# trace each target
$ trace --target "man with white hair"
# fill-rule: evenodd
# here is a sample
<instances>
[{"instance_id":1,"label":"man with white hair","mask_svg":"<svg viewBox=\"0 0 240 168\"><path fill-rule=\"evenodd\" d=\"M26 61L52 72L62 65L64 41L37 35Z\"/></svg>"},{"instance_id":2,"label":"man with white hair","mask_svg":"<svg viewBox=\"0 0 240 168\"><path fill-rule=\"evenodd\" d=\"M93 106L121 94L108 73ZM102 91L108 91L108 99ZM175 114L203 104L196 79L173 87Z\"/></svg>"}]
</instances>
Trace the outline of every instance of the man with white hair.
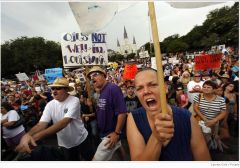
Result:
<instances>
[{"instance_id":1,"label":"man with white hair","mask_svg":"<svg viewBox=\"0 0 240 168\"><path fill-rule=\"evenodd\" d=\"M97 106L96 112L100 138L103 140L99 145L93 159L95 161L111 160L113 155L117 149L121 148L121 141L120 141L122 129L125 123L127 109L124 100L123 94L120 88L116 85L106 81L106 73L103 69L98 66L94 66L94 67L90 69L89 73L87 75L89 79L91 79L95 89L100 89L100 95Z\"/></svg>"}]
</instances>

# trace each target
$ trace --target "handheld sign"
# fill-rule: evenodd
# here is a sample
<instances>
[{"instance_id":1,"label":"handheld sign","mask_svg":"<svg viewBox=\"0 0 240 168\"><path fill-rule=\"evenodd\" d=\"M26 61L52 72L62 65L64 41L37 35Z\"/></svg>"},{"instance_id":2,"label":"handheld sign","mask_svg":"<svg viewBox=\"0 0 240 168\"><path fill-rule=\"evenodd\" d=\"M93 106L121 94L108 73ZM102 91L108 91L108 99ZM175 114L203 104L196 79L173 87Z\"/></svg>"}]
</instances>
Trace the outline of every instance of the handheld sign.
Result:
<instances>
[{"instance_id":1,"label":"handheld sign","mask_svg":"<svg viewBox=\"0 0 240 168\"><path fill-rule=\"evenodd\" d=\"M78 67L82 65L107 65L108 61L108 57L106 43L106 34L104 33L93 33L87 36L80 33L76 33L75 32L71 33L67 33L63 34L61 44L63 60L63 64L64 68L73 67Z\"/></svg>"},{"instance_id":2,"label":"handheld sign","mask_svg":"<svg viewBox=\"0 0 240 168\"><path fill-rule=\"evenodd\" d=\"M19 81L25 81L29 80L29 77L25 74L27 73L17 73L19 74L15 74Z\"/></svg>"},{"instance_id":3,"label":"handheld sign","mask_svg":"<svg viewBox=\"0 0 240 168\"><path fill-rule=\"evenodd\" d=\"M63 77L62 72L62 68L52 68L48 69L45 69L45 75L44 75L49 84L52 84L57 77Z\"/></svg>"},{"instance_id":4,"label":"handheld sign","mask_svg":"<svg viewBox=\"0 0 240 168\"><path fill-rule=\"evenodd\" d=\"M130 80L134 79L137 72L137 65L135 64L126 64L124 70L123 78L126 80Z\"/></svg>"},{"instance_id":5,"label":"handheld sign","mask_svg":"<svg viewBox=\"0 0 240 168\"><path fill-rule=\"evenodd\" d=\"M216 68L220 68L221 64L222 53L218 53L220 54L203 54L195 56L194 60L195 62L195 70L205 70L210 68L214 69Z\"/></svg>"}]
</instances>

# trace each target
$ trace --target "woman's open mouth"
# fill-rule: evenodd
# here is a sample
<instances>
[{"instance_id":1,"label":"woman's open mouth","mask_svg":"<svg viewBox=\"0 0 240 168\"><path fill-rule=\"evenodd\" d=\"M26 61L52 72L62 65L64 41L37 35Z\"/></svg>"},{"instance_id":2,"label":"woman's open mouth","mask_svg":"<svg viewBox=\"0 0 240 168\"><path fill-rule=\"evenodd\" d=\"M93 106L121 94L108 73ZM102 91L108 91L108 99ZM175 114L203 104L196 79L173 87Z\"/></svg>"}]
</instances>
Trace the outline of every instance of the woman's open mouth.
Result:
<instances>
[{"instance_id":1,"label":"woman's open mouth","mask_svg":"<svg viewBox=\"0 0 240 168\"><path fill-rule=\"evenodd\" d=\"M157 108L157 101L156 100L152 98L148 98L147 100L146 98L146 103L148 108L151 110L156 110Z\"/></svg>"}]
</instances>

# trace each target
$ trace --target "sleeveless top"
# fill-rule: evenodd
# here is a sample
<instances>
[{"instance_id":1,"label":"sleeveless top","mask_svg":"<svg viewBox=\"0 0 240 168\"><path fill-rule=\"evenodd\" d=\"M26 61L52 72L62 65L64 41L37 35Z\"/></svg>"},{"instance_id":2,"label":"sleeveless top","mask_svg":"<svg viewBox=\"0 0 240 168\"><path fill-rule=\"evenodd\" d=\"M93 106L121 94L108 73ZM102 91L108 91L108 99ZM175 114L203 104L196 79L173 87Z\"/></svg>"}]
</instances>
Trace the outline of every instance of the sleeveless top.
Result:
<instances>
[{"instance_id":1,"label":"sleeveless top","mask_svg":"<svg viewBox=\"0 0 240 168\"><path fill-rule=\"evenodd\" d=\"M235 110L235 105L236 101L235 100L231 100L227 98L227 97L223 95L222 97L225 99L226 104L228 104L228 108L227 112L231 114L233 114Z\"/></svg>"},{"instance_id":2,"label":"sleeveless top","mask_svg":"<svg viewBox=\"0 0 240 168\"><path fill-rule=\"evenodd\" d=\"M189 161L193 160L190 141L191 139L191 120L190 122L191 113L187 110L185 109L172 106L173 115L174 127L174 135L170 142L169 142L167 146L163 147L162 148L159 160L164 161ZM145 109L142 107L133 111L132 114L137 127L144 138L146 145L152 133L147 117Z\"/></svg>"}]
</instances>

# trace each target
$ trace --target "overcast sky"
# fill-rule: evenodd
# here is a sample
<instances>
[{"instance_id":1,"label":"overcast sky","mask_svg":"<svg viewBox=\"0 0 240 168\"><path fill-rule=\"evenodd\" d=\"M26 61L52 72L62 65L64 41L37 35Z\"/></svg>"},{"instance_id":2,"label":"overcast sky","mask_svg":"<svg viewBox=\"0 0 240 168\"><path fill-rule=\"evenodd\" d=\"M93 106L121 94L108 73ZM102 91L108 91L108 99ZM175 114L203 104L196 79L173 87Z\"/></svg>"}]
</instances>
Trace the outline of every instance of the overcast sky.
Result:
<instances>
[{"instance_id":1,"label":"overcast sky","mask_svg":"<svg viewBox=\"0 0 240 168\"><path fill-rule=\"evenodd\" d=\"M48 40L60 41L62 33L67 32L80 32L80 30L77 23L67 2L20 2L14 1L16 2L1 2L1 44L8 40L23 36L33 37L38 36L43 37ZM111 22L104 27L100 32L107 33L107 48L116 50L117 44L117 37L121 43L123 40L123 30L125 26L131 43L134 35L138 47L150 41L150 22L148 18L148 9L147 2L142 2L137 3L126 9L118 13ZM225 3L199 8L189 9L177 9L172 7L166 2L155 2L155 4L160 41L169 36L174 34L178 34L181 36L186 34L196 25L202 25L210 11L225 6L232 6L235 1L229 1Z\"/></svg>"}]
</instances>

